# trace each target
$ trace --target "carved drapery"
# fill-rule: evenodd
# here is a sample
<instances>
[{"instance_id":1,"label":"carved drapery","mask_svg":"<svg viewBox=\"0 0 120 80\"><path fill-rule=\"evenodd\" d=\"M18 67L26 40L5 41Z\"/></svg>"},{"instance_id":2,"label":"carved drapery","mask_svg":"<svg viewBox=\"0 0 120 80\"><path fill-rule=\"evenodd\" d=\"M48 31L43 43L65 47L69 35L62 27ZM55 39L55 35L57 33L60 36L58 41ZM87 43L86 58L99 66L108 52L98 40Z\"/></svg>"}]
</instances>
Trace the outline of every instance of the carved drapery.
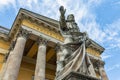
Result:
<instances>
[{"instance_id":1,"label":"carved drapery","mask_svg":"<svg viewBox=\"0 0 120 80\"><path fill-rule=\"evenodd\" d=\"M59 80L65 77L69 72L74 71L78 71L85 57L85 44L83 44L71 55L72 56L68 58L71 58L68 63L67 63L59 74L60 76L56 79Z\"/></svg>"}]
</instances>

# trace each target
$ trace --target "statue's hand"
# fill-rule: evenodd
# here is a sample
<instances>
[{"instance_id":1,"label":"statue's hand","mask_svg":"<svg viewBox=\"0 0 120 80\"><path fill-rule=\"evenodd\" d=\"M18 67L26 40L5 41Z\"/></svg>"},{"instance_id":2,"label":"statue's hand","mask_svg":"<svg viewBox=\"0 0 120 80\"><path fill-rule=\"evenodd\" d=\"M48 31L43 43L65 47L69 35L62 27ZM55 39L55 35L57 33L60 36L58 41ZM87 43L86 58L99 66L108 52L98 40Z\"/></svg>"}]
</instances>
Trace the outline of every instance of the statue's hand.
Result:
<instances>
[{"instance_id":1,"label":"statue's hand","mask_svg":"<svg viewBox=\"0 0 120 80\"><path fill-rule=\"evenodd\" d=\"M63 15L64 15L66 11L62 5L59 10L62 16Z\"/></svg>"}]
</instances>

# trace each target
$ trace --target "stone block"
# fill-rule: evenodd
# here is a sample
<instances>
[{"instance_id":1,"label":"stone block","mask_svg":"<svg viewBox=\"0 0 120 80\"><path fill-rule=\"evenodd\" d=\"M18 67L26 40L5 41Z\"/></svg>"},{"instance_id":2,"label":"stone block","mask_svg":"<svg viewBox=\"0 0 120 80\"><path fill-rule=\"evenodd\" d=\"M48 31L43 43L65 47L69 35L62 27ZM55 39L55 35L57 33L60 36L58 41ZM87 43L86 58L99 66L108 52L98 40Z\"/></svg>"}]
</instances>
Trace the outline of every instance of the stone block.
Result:
<instances>
[{"instance_id":1,"label":"stone block","mask_svg":"<svg viewBox=\"0 0 120 80\"><path fill-rule=\"evenodd\" d=\"M77 72L71 72L62 80L100 80L100 79L86 75L81 74Z\"/></svg>"}]
</instances>

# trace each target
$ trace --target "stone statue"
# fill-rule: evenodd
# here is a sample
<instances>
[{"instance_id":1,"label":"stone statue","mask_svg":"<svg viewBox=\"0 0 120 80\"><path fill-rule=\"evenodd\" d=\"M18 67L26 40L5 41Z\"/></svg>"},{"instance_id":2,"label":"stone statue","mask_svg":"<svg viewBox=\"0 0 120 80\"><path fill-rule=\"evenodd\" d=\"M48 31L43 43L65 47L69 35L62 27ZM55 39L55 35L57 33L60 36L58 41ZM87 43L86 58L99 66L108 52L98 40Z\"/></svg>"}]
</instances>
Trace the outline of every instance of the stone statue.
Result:
<instances>
[{"instance_id":1,"label":"stone statue","mask_svg":"<svg viewBox=\"0 0 120 80\"><path fill-rule=\"evenodd\" d=\"M81 32L80 31L78 27L76 21L75 23L74 15L73 14L69 14L67 17L67 18L66 22L67 26L68 29L72 34L73 31L73 33L77 32ZM71 30L72 31L70 31L70 30Z\"/></svg>"},{"instance_id":2,"label":"stone statue","mask_svg":"<svg viewBox=\"0 0 120 80\"><path fill-rule=\"evenodd\" d=\"M75 21L74 15L72 14L71 14L67 16L67 20L66 21L65 16L66 8L65 10L63 6L61 6L59 10L60 12L60 22L59 20L60 26L60 31L63 36L65 39L64 44L71 43L77 39L75 38L79 37L75 35L78 34L80 33L80 31L78 27L76 22Z\"/></svg>"},{"instance_id":3,"label":"stone statue","mask_svg":"<svg viewBox=\"0 0 120 80\"><path fill-rule=\"evenodd\" d=\"M89 66L92 65L90 60L89 57L85 51L85 48L86 42L88 38L88 36L86 32L81 33L78 26L77 27L77 22L76 24L74 16L75 15L71 14L67 16L67 21L65 18L65 13L66 11L62 5L59 10L60 10L60 22L59 20L60 26L60 31L62 35L64 38L64 43L61 45L59 45L59 51L56 56L60 58L57 58L57 71L56 76L60 76L55 78L57 79L55 80L63 80L61 79L71 71L75 71L86 75L91 74L89 70L93 70L92 74L95 75L94 73L95 73L93 69L93 66Z\"/></svg>"}]
</instances>

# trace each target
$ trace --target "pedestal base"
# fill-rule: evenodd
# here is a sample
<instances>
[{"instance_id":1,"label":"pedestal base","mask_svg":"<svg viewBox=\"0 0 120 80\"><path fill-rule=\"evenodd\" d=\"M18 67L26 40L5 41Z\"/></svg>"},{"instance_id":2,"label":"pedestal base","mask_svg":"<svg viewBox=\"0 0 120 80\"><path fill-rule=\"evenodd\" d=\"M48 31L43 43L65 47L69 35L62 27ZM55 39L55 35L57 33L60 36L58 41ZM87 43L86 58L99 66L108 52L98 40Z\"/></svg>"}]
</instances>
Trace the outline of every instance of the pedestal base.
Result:
<instances>
[{"instance_id":1,"label":"pedestal base","mask_svg":"<svg viewBox=\"0 0 120 80\"><path fill-rule=\"evenodd\" d=\"M96 78L90 76L84 75L77 72L71 72L62 80L101 80Z\"/></svg>"}]
</instances>

